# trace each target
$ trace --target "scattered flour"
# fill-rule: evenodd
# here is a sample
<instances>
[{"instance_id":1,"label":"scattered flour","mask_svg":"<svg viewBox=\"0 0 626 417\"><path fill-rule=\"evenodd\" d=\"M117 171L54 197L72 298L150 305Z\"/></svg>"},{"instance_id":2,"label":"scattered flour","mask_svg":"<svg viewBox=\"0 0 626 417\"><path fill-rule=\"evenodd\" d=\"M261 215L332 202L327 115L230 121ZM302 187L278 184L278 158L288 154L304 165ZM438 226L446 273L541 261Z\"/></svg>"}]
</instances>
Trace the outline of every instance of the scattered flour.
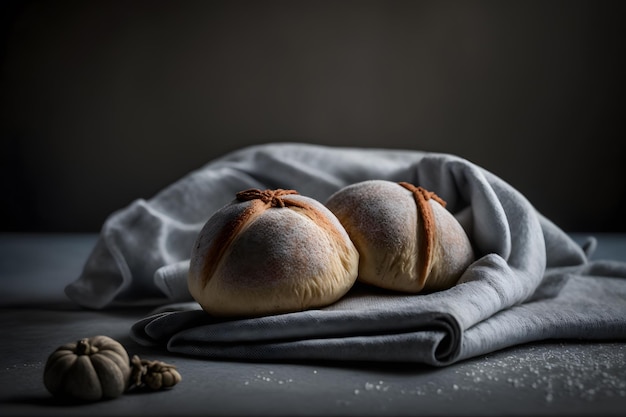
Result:
<instances>
[{"instance_id":1,"label":"scattered flour","mask_svg":"<svg viewBox=\"0 0 626 417\"><path fill-rule=\"evenodd\" d=\"M386 379L353 381L345 387L347 396L336 400L338 405L347 406L355 400L368 396L378 396L389 399L410 396L438 396L444 399L452 399L470 395L475 400L488 401L496 395L515 395L515 390L523 390L524 395L549 405L555 402L566 402L572 400L591 402L611 398L626 398L626 344L615 344L608 348L603 344L584 345L561 343L557 349L550 349L550 345L539 344L522 346L510 351L502 351L453 365L447 368L427 370L427 375L420 368L414 376L405 372L395 375L391 372ZM257 371L253 377L243 380L242 384L248 386L255 383L272 384L284 386L294 383L293 375L283 368L278 373L270 370ZM322 377L314 368L306 379L310 382Z\"/></svg>"}]
</instances>

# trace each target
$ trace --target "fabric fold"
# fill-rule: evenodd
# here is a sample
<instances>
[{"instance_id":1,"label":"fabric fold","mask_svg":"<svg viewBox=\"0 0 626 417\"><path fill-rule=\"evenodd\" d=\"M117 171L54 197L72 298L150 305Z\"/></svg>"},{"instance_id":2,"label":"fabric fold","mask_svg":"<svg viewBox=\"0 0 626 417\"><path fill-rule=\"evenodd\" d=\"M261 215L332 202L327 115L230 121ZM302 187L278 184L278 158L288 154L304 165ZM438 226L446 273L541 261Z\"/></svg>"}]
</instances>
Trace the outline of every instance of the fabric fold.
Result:
<instances>
[{"instance_id":1,"label":"fabric fold","mask_svg":"<svg viewBox=\"0 0 626 417\"><path fill-rule=\"evenodd\" d=\"M539 213L519 191L490 172L458 156L418 151L329 147L292 143L280 143L249 147L218 158L172 184L149 200L139 200L113 214L104 224L100 239L79 278L66 289L67 295L78 304L92 308L110 308L122 303L152 303L163 311L135 323L130 333L139 343L166 348L173 352L204 357L249 360L288 360L305 359L399 361L421 362L440 366L514 344L554 337L624 337L624 265L589 262L587 256L594 242L582 249L559 227ZM245 188L292 188L323 203L334 192L349 184L372 179L409 182L430 189L447 201L447 209L460 221L475 249L477 259L461 277L457 285L445 291L415 295L393 293L357 285L339 302L321 309L267 317L228 319L213 317L199 309L187 290L188 261L196 235L211 215ZM594 293L598 301L590 304L581 302L583 293Z\"/></svg>"},{"instance_id":2,"label":"fabric fold","mask_svg":"<svg viewBox=\"0 0 626 417\"><path fill-rule=\"evenodd\" d=\"M626 264L612 261L595 261L578 266L558 268L546 277L529 301L490 314L478 302L487 296L497 300L485 285L481 290L475 281L438 293L401 297L365 288L350 294L338 304L321 310L252 319L224 321L209 316L201 310L163 313L146 318L132 326L132 336L141 344L166 348L171 352L210 359L291 361L304 360L414 362L443 366L518 344L555 338L596 340L626 338Z\"/></svg>"},{"instance_id":3,"label":"fabric fold","mask_svg":"<svg viewBox=\"0 0 626 417\"><path fill-rule=\"evenodd\" d=\"M462 331L459 320L452 314L435 311L430 304L408 308L389 308L396 304L393 296L372 309L370 302L379 296L362 294L347 297L348 302L326 310L316 310L265 317L224 321L211 317L201 310L155 314L136 323L132 329L132 335L138 343L149 346L165 346L172 352L215 359L272 360L297 360L301 359L398 361L415 360L434 364L451 363L460 353ZM388 350L393 339L404 345L412 340L423 347L390 357Z\"/></svg>"},{"instance_id":4,"label":"fabric fold","mask_svg":"<svg viewBox=\"0 0 626 417\"><path fill-rule=\"evenodd\" d=\"M549 296L538 297L531 302L518 305L500 312L489 319L481 322L469 329L465 334L459 360L472 357L519 344L549 339L602 340L626 340L626 263L613 261L601 260L577 266L559 268L551 272L550 277L543 286L549 286L550 281L559 280L559 291L546 290Z\"/></svg>"}]
</instances>

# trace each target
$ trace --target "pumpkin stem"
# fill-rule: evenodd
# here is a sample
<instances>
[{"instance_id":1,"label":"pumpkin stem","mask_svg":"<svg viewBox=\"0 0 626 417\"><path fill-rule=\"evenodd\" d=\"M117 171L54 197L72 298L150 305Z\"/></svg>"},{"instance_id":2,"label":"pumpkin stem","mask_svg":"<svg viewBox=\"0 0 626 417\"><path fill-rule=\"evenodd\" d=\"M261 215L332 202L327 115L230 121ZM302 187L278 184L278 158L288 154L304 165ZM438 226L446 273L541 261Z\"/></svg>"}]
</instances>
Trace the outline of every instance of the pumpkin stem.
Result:
<instances>
[{"instance_id":1,"label":"pumpkin stem","mask_svg":"<svg viewBox=\"0 0 626 417\"><path fill-rule=\"evenodd\" d=\"M100 350L95 346L91 345L88 338L86 338L78 341L75 349L75 353L78 355L91 355L96 353Z\"/></svg>"},{"instance_id":2,"label":"pumpkin stem","mask_svg":"<svg viewBox=\"0 0 626 417\"><path fill-rule=\"evenodd\" d=\"M78 341L75 349L75 353L78 355L83 355L90 354L90 345L88 339L85 338Z\"/></svg>"}]
</instances>

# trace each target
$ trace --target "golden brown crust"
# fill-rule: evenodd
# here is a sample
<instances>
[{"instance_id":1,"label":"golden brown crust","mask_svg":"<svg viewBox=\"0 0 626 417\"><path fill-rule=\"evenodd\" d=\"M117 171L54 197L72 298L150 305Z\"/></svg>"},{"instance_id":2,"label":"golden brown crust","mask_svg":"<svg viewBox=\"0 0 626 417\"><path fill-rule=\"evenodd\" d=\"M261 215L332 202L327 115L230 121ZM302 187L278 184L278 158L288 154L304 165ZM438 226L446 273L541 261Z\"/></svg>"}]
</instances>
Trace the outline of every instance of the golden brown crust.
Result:
<instances>
[{"instance_id":1,"label":"golden brown crust","mask_svg":"<svg viewBox=\"0 0 626 417\"><path fill-rule=\"evenodd\" d=\"M418 213L420 229L418 235L418 254L417 258L419 263L418 267L420 287L424 285L432 265L433 255L435 251L435 239L437 226L432 208L428 201L432 199L445 208L446 202L435 194L435 193L407 182L399 182L398 184L410 191L413 195L416 205Z\"/></svg>"},{"instance_id":2,"label":"golden brown crust","mask_svg":"<svg viewBox=\"0 0 626 417\"><path fill-rule=\"evenodd\" d=\"M359 281L393 290L412 291L418 283L417 265L419 265L417 245L418 218L414 200L409 191L394 182L376 180L354 184L344 188L330 197L326 204L342 223L360 253L359 272Z\"/></svg>"},{"instance_id":3,"label":"golden brown crust","mask_svg":"<svg viewBox=\"0 0 626 417\"><path fill-rule=\"evenodd\" d=\"M435 290L453 286L473 258L473 253L467 236L452 214L445 209L445 202L434 193L406 182L401 183L379 180L370 180L348 186L332 195L326 204L342 223L360 252L359 281L389 289L414 293L424 290Z\"/></svg>"},{"instance_id":4,"label":"golden brown crust","mask_svg":"<svg viewBox=\"0 0 626 417\"><path fill-rule=\"evenodd\" d=\"M242 211L240 215L227 221L221 229L218 235L214 237L206 255L206 260L203 265L202 270L202 278L201 283L202 287L206 286L207 282L213 275L218 264L224 253L231 243L234 237L238 235L241 229L259 210L263 210L263 203L253 201L249 207Z\"/></svg>"},{"instance_id":5,"label":"golden brown crust","mask_svg":"<svg viewBox=\"0 0 626 417\"><path fill-rule=\"evenodd\" d=\"M298 195L294 190L260 190L252 189L237 193L237 199L211 217L201 232L193 252L188 281L190 292L206 311L214 315L237 316L250 316L281 313L328 305L343 296L355 282L358 270L358 253L341 224L327 208L317 201Z\"/></svg>"},{"instance_id":6,"label":"golden brown crust","mask_svg":"<svg viewBox=\"0 0 626 417\"><path fill-rule=\"evenodd\" d=\"M282 196L297 194L297 191L281 189L271 190L248 189L236 193L236 199L242 202L251 200L251 204L237 216L230 219L225 223L218 234L213 238L212 243L206 255L206 262L203 264L201 285L206 287L207 281L213 275L218 264L224 253L230 245L233 238L238 235L242 227L250 221L255 215L259 215L262 211L270 207L286 207Z\"/></svg>"}]
</instances>

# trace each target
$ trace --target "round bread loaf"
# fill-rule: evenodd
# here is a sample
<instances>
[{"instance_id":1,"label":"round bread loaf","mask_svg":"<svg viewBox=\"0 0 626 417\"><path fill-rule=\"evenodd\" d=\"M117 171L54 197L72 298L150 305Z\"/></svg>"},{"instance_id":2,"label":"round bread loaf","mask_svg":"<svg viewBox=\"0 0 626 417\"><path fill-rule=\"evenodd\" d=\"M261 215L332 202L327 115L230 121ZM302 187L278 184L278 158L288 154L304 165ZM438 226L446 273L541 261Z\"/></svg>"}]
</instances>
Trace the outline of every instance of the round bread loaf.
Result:
<instances>
[{"instance_id":1,"label":"round bread loaf","mask_svg":"<svg viewBox=\"0 0 626 417\"><path fill-rule=\"evenodd\" d=\"M208 313L221 316L257 316L297 311L329 305L343 296L357 280L359 254L340 222L323 204L311 198L299 195L293 190L264 190L250 189L237 194L237 198L215 213L203 227L192 250L188 284L191 295Z\"/></svg>"},{"instance_id":2,"label":"round bread loaf","mask_svg":"<svg viewBox=\"0 0 626 417\"><path fill-rule=\"evenodd\" d=\"M401 183L379 180L371 180L348 186L338 191L329 198L326 205L337 217L343 225L360 253L359 270L359 281L388 289L414 293L424 290L433 291L445 289L455 285L461 275L474 259L472 246L464 230L455 218L445 207L445 202L433 193L405 182Z\"/></svg>"}]
</instances>

